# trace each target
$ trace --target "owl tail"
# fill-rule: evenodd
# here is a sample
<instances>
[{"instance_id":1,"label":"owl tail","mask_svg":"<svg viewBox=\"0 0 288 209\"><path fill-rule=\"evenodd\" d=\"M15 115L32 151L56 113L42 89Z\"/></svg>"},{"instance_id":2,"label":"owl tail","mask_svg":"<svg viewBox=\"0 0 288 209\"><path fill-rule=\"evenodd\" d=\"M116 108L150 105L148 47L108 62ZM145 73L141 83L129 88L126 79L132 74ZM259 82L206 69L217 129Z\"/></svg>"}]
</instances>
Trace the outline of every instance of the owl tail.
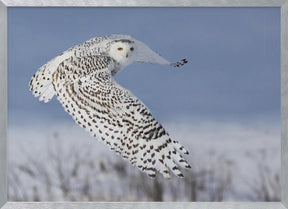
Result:
<instances>
[{"instance_id":1,"label":"owl tail","mask_svg":"<svg viewBox=\"0 0 288 209\"><path fill-rule=\"evenodd\" d=\"M29 83L30 89L35 97L39 97L39 101L49 102L55 94L55 92L52 83L52 74L50 70L49 69L49 64L47 64L43 66L34 74Z\"/></svg>"},{"instance_id":2,"label":"owl tail","mask_svg":"<svg viewBox=\"0 0 288 209\"><path fill-rule=\"evenodd\" d=\"M72 52L66 52L54 58L44 65L38 69L38 71L34 74L29 83L30 89L35 97L39 97L39 101L43 101L46 103L50 101L56 93L53 86L52 81L52 77L53 73L57 70L58 65L63 61L68 58L72 55Z\"/></svg>"}]
</instances>

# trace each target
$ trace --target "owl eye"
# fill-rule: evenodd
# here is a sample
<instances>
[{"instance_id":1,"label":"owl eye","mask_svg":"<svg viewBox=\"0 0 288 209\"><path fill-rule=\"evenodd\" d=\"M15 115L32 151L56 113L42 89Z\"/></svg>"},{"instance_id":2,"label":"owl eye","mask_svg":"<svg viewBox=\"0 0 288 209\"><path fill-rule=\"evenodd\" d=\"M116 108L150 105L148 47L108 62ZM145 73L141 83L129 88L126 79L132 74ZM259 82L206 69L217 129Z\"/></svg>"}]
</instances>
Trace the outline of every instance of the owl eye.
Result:
<instances>
[{"instance_id":1,"label":"owl eye","mask_svg":"<svg viewBox=\"0 0 288 209\"><path fill-rule=\"evenodd\" d=\"M123 49L124 48L120 47L119 46L118 51L122 51Z\"/></svg>"},{"instance_id":2,"label":"owl eye","mask_svg":"<svg viewBox=\"0 0 288 209\"><path fill-rule=\"evenodd\" d=\"M134 51L134 48L132 47L129 49L132 51Z\"/></svg>"}]
</instances>

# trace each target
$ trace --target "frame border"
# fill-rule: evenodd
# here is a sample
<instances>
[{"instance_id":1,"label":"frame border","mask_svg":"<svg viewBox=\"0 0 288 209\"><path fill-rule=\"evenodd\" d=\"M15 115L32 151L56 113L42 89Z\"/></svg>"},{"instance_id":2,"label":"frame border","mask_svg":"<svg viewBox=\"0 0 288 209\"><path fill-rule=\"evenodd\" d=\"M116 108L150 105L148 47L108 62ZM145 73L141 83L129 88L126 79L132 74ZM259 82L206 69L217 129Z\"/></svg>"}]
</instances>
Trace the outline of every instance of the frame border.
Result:
<instances>
[{"instance_id":1,"label":"frame border","mask_svg":"<svg viewBox=\"0 0 288 209\"><path fill-rule=\"evenodd\" d=\"M0 1L0 75L4 75L0 77L0 98L1 96L0 105L0 171L1 169L0 176L0 208L7 200L7 9L4 4Z\"/></svg>"},{"instance_id":2,"label":"frame border","mask_svg":"<svg viewBox=\"0 0 288 209\"><path fill-rule=\"evenodd\" d=\"M8 7L32 7L68 7L86 7L90 6L99 7L139 7L143 6L150 7L203 7L279 7L283 5L288 0L147 0L143 1L131 0L61 0L14 0L0 0Z\"/></svg>"},{"instance_id":3,"label":"frame border","mask_svg":"<svg viewBox=\"0 0 288 209\"><path fill-rule=\"evenodd\" d=\"M198 209L196 208L207 209L288 209L288 0L194 0L147 0L141 2L136 0L43 0L0 0L0 94L0 181L0 207L3 209L34 209L38 208L45 209L71 209L86 208L84 209L110 208L114 209L118 208L157 209L168 209L181 208ZM143 6L154 7L230 7L281 7L281 185L282 187L281 192L282 202L217 202L213 203L209 202L174 202L176 203L168 202L164 203L152 202L117 202L113 203L105 202L77 202L73 203L69 202L7 202L7 7L17 7L64 7L68 6L77 7L86 7L90 6L101 7L139 7Z\"/></svg>"}]
</instances>

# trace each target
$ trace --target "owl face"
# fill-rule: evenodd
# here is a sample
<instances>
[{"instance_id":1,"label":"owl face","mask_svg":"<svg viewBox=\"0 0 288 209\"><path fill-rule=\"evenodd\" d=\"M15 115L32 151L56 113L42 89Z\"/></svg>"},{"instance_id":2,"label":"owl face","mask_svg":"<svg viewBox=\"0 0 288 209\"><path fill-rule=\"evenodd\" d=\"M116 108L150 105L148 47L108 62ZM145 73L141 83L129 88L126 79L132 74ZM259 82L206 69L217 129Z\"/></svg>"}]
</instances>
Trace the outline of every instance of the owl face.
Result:
<instances>
[{"instance_id":1,"label":"owl face","mask_svg":"<svg viewBox=\"0 0 288 209\"><path fill-rule=\"evenodd\" d=\"M133 41L127 40L116 40L118 41L114 41L111 45L108 53L109 55L110 56L123 66L123 67L128 65L129 64L134 61L134 56L133 56L135 52L135 44Z\"/></svg>"}]
</instances>

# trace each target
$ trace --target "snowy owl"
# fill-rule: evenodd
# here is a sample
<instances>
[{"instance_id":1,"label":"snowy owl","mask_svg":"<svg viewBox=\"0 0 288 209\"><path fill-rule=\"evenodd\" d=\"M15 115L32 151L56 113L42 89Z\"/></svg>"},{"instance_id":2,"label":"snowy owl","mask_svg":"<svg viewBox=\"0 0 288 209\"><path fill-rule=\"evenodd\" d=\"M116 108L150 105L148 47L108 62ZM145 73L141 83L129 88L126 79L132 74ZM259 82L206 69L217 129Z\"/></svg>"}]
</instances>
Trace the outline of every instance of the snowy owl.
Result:
<instances>
[{"instance_id":1,"label":"snowy owl","mask_svg":"<svg viewBox=\"0 0 288 209\"><path fill-rule=\"evenodd\" d=\"M178 167L192 168L180 154L188 154L187 150L175 140L171 138L167 132L163 127L152 115L146 106L135 96L129 91L118 84L113 78L114 75L131 63L136 62L169 65L174 67L178 67L188 62L184 59L175 63L171 63L153 51L146 45L128 35L118 35L112 35L95 37L79 45L74 46L53 59L41 67L32 78L30 82L30 89L33 93L35 97L39 97L39 101L49 102L55 94L64 108L73 118L79 125L88 131L95 137L107 144L110 148L151 177L155 177L156 172L160 172L165 178L170 178L172 173L179 177L183 177L183 175Z\"/></svg>"}]
</instances>

